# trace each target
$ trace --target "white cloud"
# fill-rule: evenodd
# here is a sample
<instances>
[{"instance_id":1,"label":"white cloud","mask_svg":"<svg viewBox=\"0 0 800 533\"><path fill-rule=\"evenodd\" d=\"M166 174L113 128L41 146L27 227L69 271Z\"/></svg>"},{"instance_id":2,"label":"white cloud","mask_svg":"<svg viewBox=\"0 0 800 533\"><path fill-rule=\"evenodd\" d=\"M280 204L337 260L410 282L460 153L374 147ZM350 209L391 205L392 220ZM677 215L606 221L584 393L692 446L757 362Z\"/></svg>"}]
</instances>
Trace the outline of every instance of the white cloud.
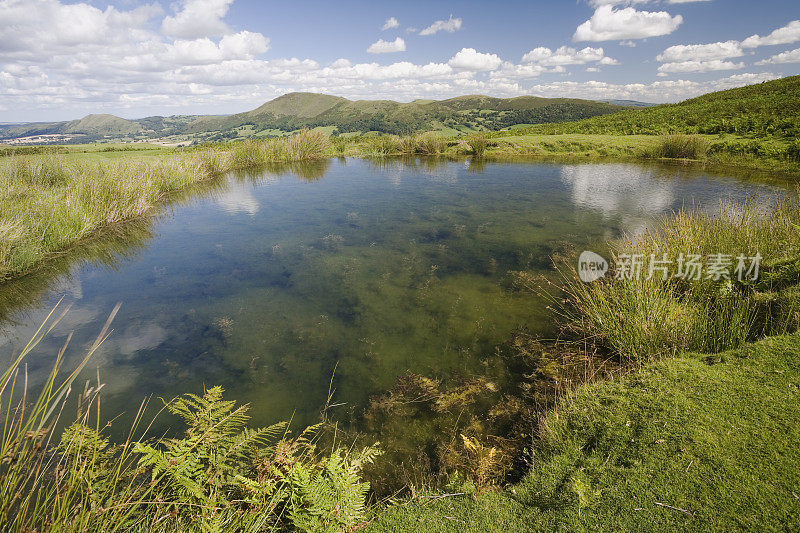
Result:
<instances>
[{"instance_id":1,"label":"white cloud","mask_svg":"<svg viewBox=\"0 0 800 533\"><path fill-rule=\"evenodd\" d=\"M630 5L650 3L656 0L590 0L589 3L592 7L598 7L604 5ZM709 0L666 0L668 4L680 4L711 1Z\"/></svg>"},{"instance_id":2,"label":"white cloud","mask_svg":"<svg viewBox=\"0 0 800 533\"><path fill-rule=\"evenodd\" d=\"M545 66L570 65L586 64L591 62L606 61L604 64L616 64L615 60L605 57L603 48L598 48L586 47L580 50L565 46L563 46L554 51L545 47L538 47L525 54L522 58L522 63L533 63Z\"/></svg>"},{"instance_id":3,"label":"white cloud","mask_svg":"<svg viewBox=\"0 0 800 533\"><path fill-rule=\"evenodd\" d=\"M462 25L462 18L454 18L451 14L448 20L438 20L429 26L420 31L419 35L433 35L441 31L452 33L460 29Z\"/></svg>"},{"instance_id":4,"label":"white cloud","mask_svg":"<svg viewBox=\"0 0 800 533\"><path fill-rule=\"evenodd\" d=\"M729 40L731 41L694 45L677 45L669 47L656 57L658 61L663 62L702 61L740 57L744 54L741 44L737 41Z\"/></svg>"},{"instance_id":5,"label":"white cloud","mask_svg":"<svg viewBox=\"0 0 800 533\"><path fill-rule=\"evenodd\" d=\"M615 9L610 5L600 5L590 19L578 26L573 37L573 41L597 41L641 39L669 34L676 30L683 20L681 15L673 16L666 12L657 12L639 11L632 7L628 7L621 9Z\"/></svg>"},{"instance_id":6,"label":"white cloud","mask_svg":"<svg viewBox=\"0 0 800 533\"><path fill-rule=\"evenodd\" d=\"M744 40L741 45L745 48L753 48L761 46L773 45L788 44L800 41L800 20L796 20L790 22L786 25L773 31L769 35L762 37L758 35L753 35Z\"/></svg>"},{"instance_id":7,"label":"white cloud","mask_svg":"<svg viewBox=\"0 0 800 533\"><path fill-rule=\"evenodd\" d=\"M795 63L800 63L800 48L793 50L784 52L774 55L767 59L757 62L756 65L778 64Z\"/></svg>"},{"instance_id":8,"label":"white cloud","mask_svg":"<svg viewBox=\"0 0 800 533\"><path fill-rule=\"evenodd\" d=\"M394 17L390 17L390 18L386 20L384 25L382 26L382 30L385 31L391 29L398 28L400 25L398 20Z\"/></svg>"},{"instance_id":9,"label":"white cloud","mask_svg":"<svg viewBox=\"0 0 800 533\"><path fill-rule=\"evenodd\" d=\"M616 84L596 81L583 82L565 81L534 85L529 92L542 96L556 96L593 99L627 99L652 102L675 102L710 92L728 89L775 79L780 76L770 72L765 73L744 73L706 82L700 82L685 80L656 81L651 83Z\"/></svg>"},{"instance_id":10,"label":"white cloud","mask_svg":"<svg viewBox=\"0 0 800 533\"><path fill-rule=\"evenodd\" d=\"M448 65L455 69L470 71L489 71L497 69L503 63L499 56L495 54L482 53L478 52L473 48L463 48L448 61Z\"/></svg>"},{"instance_id":11,"label":"white cloud","mask_svg":"<svg viewBox=\"0 0 800 533\"><path fill-rule=\"evenodd\" d=\"M718 59L703 61L690 60L688 61L665 63L658 68L659 73L675 73L704 72L740 69L744 67L744 62L735 63L731 61L726 61Z\"/></svg>"},{"instance_id":12,"label":"white cloud","mask_svg":"<svg viewBox=\"0 0 800 533\"><path fill-rule=\"evenodd\" d=\"M71 53L78 47L108 46L121 45L146 38L146 33L142 28L150 19L162 13L158 6L145 5L129 11L120 11L113 7L109 7L102 11L86 3L64 5L57 0L0 0L0 50L4 62L16 59L39 61L64 53Z\"/></svg>"},{"instance_id":13,"label":"white cloud","mask_svg":"<svg viewBox=\"0 0 800 533\"><path fill-rule=\"evenodd\" d=\"M406 46L404 40L398 36L394 41L387 41L380 39L376 42L370 45L367 49L367 53L377 54L398 52L402 52L406 50Z\"/></svg>"},{"instance_id":14,"label":"white cloud","mask_svg":"<svg viewBox=\"0 0 800 533\"><path fill-rule=\"evenodd\" d=\"M215 37L227 34L229 30L223 19L234 0L182 0L179 9L174 16L168 16L163 20L161 28L163 33L170 36L184 38Z\"/></svg>"}]
</instances>

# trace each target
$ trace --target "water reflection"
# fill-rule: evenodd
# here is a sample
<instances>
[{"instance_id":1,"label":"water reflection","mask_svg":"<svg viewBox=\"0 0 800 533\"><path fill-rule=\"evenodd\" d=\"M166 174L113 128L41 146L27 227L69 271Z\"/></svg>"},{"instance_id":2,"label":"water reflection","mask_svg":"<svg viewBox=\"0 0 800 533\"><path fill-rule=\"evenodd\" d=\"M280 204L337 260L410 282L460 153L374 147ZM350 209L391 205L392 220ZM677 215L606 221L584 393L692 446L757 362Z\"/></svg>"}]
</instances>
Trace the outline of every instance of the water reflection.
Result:
<instances>
[{"instance_id":1,"label":"water reflection","mask_svg":"<svg viewBox=\"0 0 800 533\"><path fill-rule=\"evenodd\" d=\"M764 207L771 206L780 194L780 190L765 186L760 188L756 196L752 186L745 183L709 179L696 169L688 168L676 173L675 168L626 164L583 164L579 165L562 165L561 170L561 179L570 188L572 201L577 205L600 212L607 218L620 218L628 233L639 234L659 215L685 209L698 209L711 213L718 211L720 202L730 201L739 202L755 200Z\"/></svg>"}]
</instances>

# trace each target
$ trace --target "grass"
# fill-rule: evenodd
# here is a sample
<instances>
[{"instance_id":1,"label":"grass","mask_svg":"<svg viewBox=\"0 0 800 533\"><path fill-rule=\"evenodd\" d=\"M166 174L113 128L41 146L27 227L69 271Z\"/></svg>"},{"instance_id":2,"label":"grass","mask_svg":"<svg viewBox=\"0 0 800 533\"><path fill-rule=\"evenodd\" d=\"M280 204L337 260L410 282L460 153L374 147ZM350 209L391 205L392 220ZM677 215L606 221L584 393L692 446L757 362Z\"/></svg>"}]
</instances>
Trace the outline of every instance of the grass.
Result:
<instances>
[{"instance_id":1,"label":"grass","mask_svg":"<svg viewBox=\"0 0 800 533\"><path fill-rule=\"evenodd\" d=\"M103 228L148 214L172 195L203 182L214 180L228 171L262 167L270 163L306 161L328 155L329 143L327 136L317 132L305 131L291 137L175 151L156 157L132 157L98 160L93 157L73 158L71 154L49 153L34 155L13 155L0 161L0 204L3 208L0 224L0 280L24 274L41 261L94 234Z\"/></svg>"},{"instance_id":2,"label":"grass","mask_svg":"<svg viewBox=\"0 0 800 533\"><path fill-rule=\"evenodd\" d=\"M797 289L800 277L800 208L797 201L788 200L766 209L758 207L753 201L743 206L724 204L719 215L713 215L695 210L682 212L661 221L659 225L643 235L613 244L612 249L617 265L622 254L639 255L646 263L654 258L665 258L675 266L680 256L699 255L705 263L712 254L728 254L730 278L709 279L706 272L699 281L672 277L677 273L673 267L667 280L658 272L648 281L646 267L643 276L630 279L603 279L595 283L586 284L579 281L576 275L567 275L565 285L568 303L563 314L568 328L595 348L630 361L651 359L684 351L717 352L734 348L758 338L792 331L800 327L800 302ZM739 253L748 258L761 255L760 276L759 281L742 280L734 273Z\"/></svg>"},{"instance_id":3,"label":"grass","mask_svg":"<svg viewBox=\"0 0 800 533\"><path fill-rule=\"evenodd\" d=\"M446 497L423 498L387 510L367 531L404 531L411 528L421 531L523 531L750 530L793 530L800 519L800 469L800 428L795 422L800 416L800 334L767 339L714 357L691 353L650 363L631 375L582 387L565 397L543 422L544 436L531 457L531 470L520 483L500 492Z\"/></svg>"}]
</instances>

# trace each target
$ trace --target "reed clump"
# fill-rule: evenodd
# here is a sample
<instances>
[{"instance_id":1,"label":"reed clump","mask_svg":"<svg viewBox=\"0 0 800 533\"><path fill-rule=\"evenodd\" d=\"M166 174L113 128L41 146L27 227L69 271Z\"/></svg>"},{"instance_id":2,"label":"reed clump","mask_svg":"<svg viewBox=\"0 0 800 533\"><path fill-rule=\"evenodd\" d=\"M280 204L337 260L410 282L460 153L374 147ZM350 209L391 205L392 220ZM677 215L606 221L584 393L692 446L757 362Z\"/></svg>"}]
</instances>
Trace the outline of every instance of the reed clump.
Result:
<instances>
[{"instance_id":1,"label":"reed clump","mask_svg":"<svg viewBox=\"0 0 800 533\"><path fill-rule=\"evenodd\" d=\"M488 145L488 137L484 134L479 133L470 135L465 139L469 147L472 154L476 157L483 157L484 154Z\"/></svg>"},{"instance_id":2,"label":"reed clump","mask_svg":"<svg viewBox=\"0 0 800 533\"><path fill-rule=\"evenodd\" d=\"M683 159L701 159L705 158L709 151L711 145L705 138L695 135L676 134L661 136L659 143L655 149L655 156L660 158Z\"/></svg>"},{"instance_id":3,"label":"reed clump","mask_svg":"<svg viewBox=\"0 0 800 533\"><path fill-rule=\"evenodd\" d=\"M643 361L684 351L717 352L737 348L746 343L766 336L789 333L800 328L800 211L796 197L762 209L753 201L740 205L725 202L717 215L696 210L683 211L662 221L653 231L613 244L612 251L619 274L620 258L638 256L644 261L665 260L674 267L666 276L658 270L650 277L646 263L639 275L609 276L593 283L582 283L574 270L565 274L566 304L561 306L567 329L601 351L613 354L626 361ZM701 258L703 269L699 276L677 276L677 264L693 255ZM716 277L708 268L714 256L726 273ZM758 277L751 269L758 255ZM740 256L747 271L738 272Z\"/></svg>"}]
</instances>

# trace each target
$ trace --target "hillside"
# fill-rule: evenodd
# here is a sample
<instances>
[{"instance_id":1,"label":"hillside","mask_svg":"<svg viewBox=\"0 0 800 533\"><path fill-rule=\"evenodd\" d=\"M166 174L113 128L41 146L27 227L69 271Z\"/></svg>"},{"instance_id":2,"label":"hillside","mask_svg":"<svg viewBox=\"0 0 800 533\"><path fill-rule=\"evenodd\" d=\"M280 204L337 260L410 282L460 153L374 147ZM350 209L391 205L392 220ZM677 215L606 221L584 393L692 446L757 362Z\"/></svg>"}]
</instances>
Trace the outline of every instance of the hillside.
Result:
<instances>
[{"instance_id":1,"label":"hillside","mask_svg":"<svg viewBox=\"0 0 800 533\"><path fill-rule=\"evenodd\" d=\"M431 100L417 100L407 103L400 103L388 100L349 100L340 97L308 93L291 93L277 98L251 111L225 117L203 117L190 124L187 130L192 133L223 131L249 126L257 130L272 130L291 131L304 127L332 127L341 133L373 131L400 134L429 130L496 130L516 124L574 120L621 111L624 107L596 101L571 99L552 99L527 96L505 99L474 95L439 101Z\"/></svg>"},{"instance_id":2,"label":"hillside","mask_svg":"<svg viewBox=\"0 0 800 533\"><path fill-rule=\"evenodd\" d=\"M591 118L568 124L535 126L529 129L533 133L644 134L686 133L712 134L727 133L741 135L795 137L800 135L800 76L794 76L758 84L711 93L676 104L667 104L644 108L631 109L612 115Z\"/></svg>"}]
</instances>

